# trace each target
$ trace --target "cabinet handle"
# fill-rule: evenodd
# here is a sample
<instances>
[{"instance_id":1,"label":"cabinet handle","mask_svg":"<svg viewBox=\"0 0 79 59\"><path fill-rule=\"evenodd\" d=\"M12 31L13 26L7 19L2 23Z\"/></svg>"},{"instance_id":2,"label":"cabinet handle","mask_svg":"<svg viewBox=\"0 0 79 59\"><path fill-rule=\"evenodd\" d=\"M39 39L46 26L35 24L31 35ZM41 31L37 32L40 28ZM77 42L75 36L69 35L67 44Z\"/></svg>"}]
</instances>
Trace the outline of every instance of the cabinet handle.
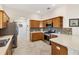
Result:
<instances>
[{"instance_id":1,"label":"cabinet handle","mask_svg":"<svg viewBox=\"0 0 79 59\"><path fill-rule=\"evenodd\" d=\"M58 46L55 47L59 50L60 50L60 47Z\"/></svg>"}]
</instances>

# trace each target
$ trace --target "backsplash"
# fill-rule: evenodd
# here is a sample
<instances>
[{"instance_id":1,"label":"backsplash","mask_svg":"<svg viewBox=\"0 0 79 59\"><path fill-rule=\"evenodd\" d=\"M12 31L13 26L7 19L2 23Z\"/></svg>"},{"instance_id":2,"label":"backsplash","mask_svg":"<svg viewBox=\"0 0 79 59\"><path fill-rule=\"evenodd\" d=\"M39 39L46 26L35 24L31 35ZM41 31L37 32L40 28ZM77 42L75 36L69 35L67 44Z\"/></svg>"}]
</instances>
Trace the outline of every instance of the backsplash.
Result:
<instances>
[{"instance_id":1,"label":"backsplash","mask_svg":"<svg viewBox=\"0 0 79 59\"><path fill-rule=\"evenodd\" d=\"M55 33L67 34L72 35L72 28L51 28L52 30L55 29ZM36 31L42 31L46 32L50 29L48 28L39 28L35 29L37 28L34 28L30 29L31 32Z\"/></svg>"},{"instance_id":2,"label":"backsplash","mask_svg":"<svg viewBox=\"0 0 79 59\"><path fill-rule=\"evenodd\" d=\"M68 34L72 35L72 28L63 28L62 30L62 34Z\"/></svg>"},{"instance_id":3,"label":"backsplash","mask_svg":"<svg viewBox=\"0 0 79 59\"><path fill-rule=\"evenodd\" d=\"M40 31L44 29L42 28L32 28L31 27L30 32L36 31Z\"/></svg>"},{"instance_id":4,"label":"backsplash","mask_svg":"<svg viewBox=\"0 0 79 59\"><path fill-rule=\"evenodd\" d=\"M53 28L51 29L55 29L55 33L67 34L68 34L72 35L72 28ZM50 29L44 28L43 31L48 31Z\"/></svg>"}]
</instances>

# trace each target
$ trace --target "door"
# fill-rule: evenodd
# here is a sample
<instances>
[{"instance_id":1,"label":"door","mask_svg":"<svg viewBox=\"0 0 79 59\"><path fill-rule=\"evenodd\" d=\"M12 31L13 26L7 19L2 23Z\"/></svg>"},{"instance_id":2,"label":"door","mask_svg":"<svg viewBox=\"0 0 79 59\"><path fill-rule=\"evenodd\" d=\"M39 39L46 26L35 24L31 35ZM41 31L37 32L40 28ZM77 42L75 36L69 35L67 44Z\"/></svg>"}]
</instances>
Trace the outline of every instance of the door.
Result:
<instances>
[{"instance_id":1,"label":"door","mask_svg":"<svg viewBox=\"0 0 79 59\"><path fill-rule=\"evenodd\" d=\"M27 28L26 29L27 25L26 20L20 20L17 22L18 30L18 37L21 39L26 39L26 36L27 32L26 34Z\"/></svg>"}]
</instances>

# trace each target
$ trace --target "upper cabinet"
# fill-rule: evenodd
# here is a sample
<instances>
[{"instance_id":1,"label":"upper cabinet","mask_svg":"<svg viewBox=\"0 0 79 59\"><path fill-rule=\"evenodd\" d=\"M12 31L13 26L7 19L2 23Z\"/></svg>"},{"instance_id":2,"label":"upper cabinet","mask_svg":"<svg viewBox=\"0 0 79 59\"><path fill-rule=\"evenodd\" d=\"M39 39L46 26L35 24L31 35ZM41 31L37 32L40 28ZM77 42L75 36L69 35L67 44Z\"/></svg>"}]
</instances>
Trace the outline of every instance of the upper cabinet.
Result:
<instances>
[{"instance_id":1,"label":"upper cabinet","mask_svg":"<svg viewBox=\"0 0 79 59\"><path fill-rule=\"evenodd\" d=\"M52 21L54 20L48 19L43 21L43 26L42 24L43 28L44 28L48 27L45 25L50 24L52 25Z\"/></svg>"},{"instance_id":2,"label":"upper cabinet","mask_svg":"<svg viewBox=\"0 0 79 59\"><path fill-rule=\"evenodd\" d=\"M52 19L48 19L46 23L47 24L51 24L52 26L52 22L53 20Z\"/></svg>"},{"instance_id":3,"label":"upper cabinet","mask_svg":"<svg viewBox=\"0 0 79 59\"><path fill-rule=\"evenodd\" d=\"M30 28L39 28L40 26L40 21L36 20L30 20Z\"/></svg>"},{"instance_id":4,"label":"upper cabinet","mask_svg":"<svg viewBox=\"0 0 79 59\"><path fill-rule=\"evenodd\" d=\"M45 20L41 22L44 22L42 23L42 27L45 28L46 26L47 21Z\"/></svg>"},{"instance_id":5,"label":"upper cabinet","mask_svg":"<svg viewBox=\"0 0 79 59\"><path fill-rule=\"evenodd\" d=\"M30 28L46 28L48 24L52 25L52 27L61 28L63 27L63 17L61 16L57 16L59 17L50 18L52 19L47 19L42 21L36 20L30 20Z\"/></svg>"},{"instance_id":6,"label":"upper cabinet","mask_svg":"<svg viewBox=\"0 0 79 59\"><path fill-rule=\"evenodd\" d=\"M6 28L7 26L7 22L8 24L9 19L8 15L2 10L0 10L0 29Z\"/></svg>"},{"instance_id":7,"label":"upper cabinet","mask_svg":"<svg viewBox=\"0 0 79 59\"><path fill-rule=\"evenodd\" d=\"M53 18L53 27L60 28L64 27L63 26L63 18L64 17L61 16Z\"/></svg>"}]
</instances>

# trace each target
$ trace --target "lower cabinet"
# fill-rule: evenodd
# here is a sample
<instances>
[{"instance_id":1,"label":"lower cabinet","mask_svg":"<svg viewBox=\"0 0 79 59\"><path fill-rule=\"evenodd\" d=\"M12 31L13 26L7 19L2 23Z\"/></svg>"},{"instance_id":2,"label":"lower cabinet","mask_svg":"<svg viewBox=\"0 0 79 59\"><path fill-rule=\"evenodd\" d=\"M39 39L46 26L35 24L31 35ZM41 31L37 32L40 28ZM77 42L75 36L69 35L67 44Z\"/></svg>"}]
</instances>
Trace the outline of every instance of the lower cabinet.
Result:
<instances>
[{"instance_id":1,"label":"lower cabinet","mask_svg":"<svg viewBox=\"0 0 79 59\"><path fill-rule=\"evenodd\" d=\"M45 39L44 38L44 34L41 32L37 32L35 33L31 33L31 41L36 41Z\"/></svg>"},{"instance_id":2,"label":"lower cabinet","mask_svg":"<svg viewBox=\"0 0 79 59\"><path fill-rule=\"evenodd\" d=\"M64 46L61 45L54 42L51 42L51 54L54 55L67 55L68 53L68 49Z\"/></svg>"}]
</instances>

